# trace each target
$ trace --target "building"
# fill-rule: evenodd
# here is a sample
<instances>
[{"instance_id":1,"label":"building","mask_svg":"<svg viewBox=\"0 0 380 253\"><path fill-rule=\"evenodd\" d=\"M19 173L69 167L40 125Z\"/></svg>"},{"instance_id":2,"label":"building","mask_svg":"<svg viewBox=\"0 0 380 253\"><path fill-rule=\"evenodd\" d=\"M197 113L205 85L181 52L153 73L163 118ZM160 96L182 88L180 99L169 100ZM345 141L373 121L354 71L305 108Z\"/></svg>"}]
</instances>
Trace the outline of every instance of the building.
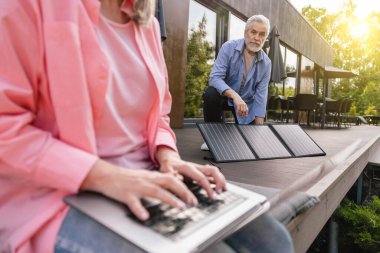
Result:
<instances>
[{"instance_id":1,"label":"building","mask_svg":"<svg viewBox=\"0 0 380 253\"><path fill-rule=\"evenodd\" d=\"M287 0L163 0L167 35L167 39L164 43L164 52L169 74L169 84L173 99L173 104L171 116L171 123L173 128L182 128L184 119L185 89L185 83L187 64L187 47L189 30L196 25L204 15L207 19L207 40L214 44L216 56L218 50L226 40L243 37L245 21L254 14L262 14L269 18L272 27L276 25L280 33L281 50L288 74L288 78L281 84L277 84L280 92L286 95L293 95L299 93L306 93L321 94L322 83L323 67L332 65L333 59L333 50L322 37Z\"/></svg>"}]
</instances>

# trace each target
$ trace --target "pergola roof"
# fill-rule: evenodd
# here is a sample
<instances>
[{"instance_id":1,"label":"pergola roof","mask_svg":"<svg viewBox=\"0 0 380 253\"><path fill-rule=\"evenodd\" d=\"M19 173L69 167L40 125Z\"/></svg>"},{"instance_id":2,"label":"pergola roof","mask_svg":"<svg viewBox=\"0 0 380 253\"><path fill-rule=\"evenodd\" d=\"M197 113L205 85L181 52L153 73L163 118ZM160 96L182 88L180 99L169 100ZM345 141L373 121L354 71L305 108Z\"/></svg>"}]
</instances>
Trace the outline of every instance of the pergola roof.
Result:
<instances>
[{"instance_id":1,"label":"pergola roof","mask_svg":"<svg viewBox=\"0 0 380 253\"><path fill-rule=\"evenodd\" d=\"M331 78L349 78L358 76L358 74L354 73L354 72L342 69L337 68L332 66L325 66L324 68L325 74L328 79Z\"/></svg>"}]
</instances>

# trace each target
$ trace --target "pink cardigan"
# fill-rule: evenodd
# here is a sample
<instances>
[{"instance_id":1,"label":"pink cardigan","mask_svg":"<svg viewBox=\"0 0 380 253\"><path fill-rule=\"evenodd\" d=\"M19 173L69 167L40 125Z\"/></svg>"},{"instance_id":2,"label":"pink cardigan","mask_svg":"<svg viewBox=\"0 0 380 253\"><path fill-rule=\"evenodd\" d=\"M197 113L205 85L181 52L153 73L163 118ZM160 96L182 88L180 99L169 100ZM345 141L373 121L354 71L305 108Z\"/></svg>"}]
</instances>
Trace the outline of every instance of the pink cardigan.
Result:
<instances>
[{"instance_id":1,"label":"pink cardigan","mask_svg":"<svg viewBox=\"0 0 380 253\"><path fill-rule=\"evenodd\" d=\"M99 0L14 0L0 2L0 242L0 252L52 252L56 235L68 209L61 199L66 195L77 192L88 171L97 159L93 122L100 115L104 101L108 78L108 63L97 42L95 32L99 15ZM158 145L165 145L176 150L174 134L170 128L168 115L171 107L171 98L168 88L167 73L162 51L157 20L150 25L136 28L136 41L155 83L155 95L151 99L156 106L152 106L146 126L151 159L155 162L155 153Z\"/></svg>"}]
</instances>

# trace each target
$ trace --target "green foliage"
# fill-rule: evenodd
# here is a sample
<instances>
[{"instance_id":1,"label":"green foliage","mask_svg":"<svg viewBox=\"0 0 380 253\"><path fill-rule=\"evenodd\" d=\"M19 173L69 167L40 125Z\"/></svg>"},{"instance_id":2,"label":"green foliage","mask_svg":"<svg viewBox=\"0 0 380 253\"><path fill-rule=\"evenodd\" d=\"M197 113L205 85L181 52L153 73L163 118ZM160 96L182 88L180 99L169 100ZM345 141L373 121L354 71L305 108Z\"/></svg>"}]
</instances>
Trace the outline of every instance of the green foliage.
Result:
<instances>
[{"instance_id":1,"label":"green foliage","mask_svg":"<svg viewBox=\"0 0 380 253\"><path fill-rule=\"evenodd\" d=\"M285 87L285 92L284 96L286 97L290 97L295 96L295 91L294 87L290 86L289 87Z\"/></svg>"},{"instance_id":2,"label":"green foliage","mask_svg":"<svg viewBox=\"0 0 380 253\"><path fill-rule=\"evenodd\" d=\"M268 97L273 96L278 96L276 95L281 94L283 93L279 93L279 89L277 85L275 84L277 83L270 82L268 88Z\"/></svg>"},{"instance_id":3,"label":"green foliage","mask_svg":"<svg viewBox=\"0 0 380 253\"><path fill-rule=\"evenodd\" d=\"M340 252L353 252L380 253L380 197L374 196L372 200L366 205L358 205L351 201L346 199L343 202L336 212L336 216L340 222L339 232L340 248Z\"/></svg>"},{"instance_id":4,"label":"green foliage","mask_svg":"<svg viewBox=\"0 0 380 253\"><path fill-rule=\"evenodd\" d=\"M380 108L380 56L380 45L379 41L380 27L380 12L373 12L363 20L360 20L354 15L356 8L352 1L346 1L338 12L330 14L323 8L313 8L310 6L303 8L302 13L305 17L318 31L334 49L334 60L333 65L337 67L354 71L359 74L359 77L351 79L343 79L334 82L332 93L333 97L337 98L344 97L351 97L355 101L357 112L362 115L371 103L376 109Z\"/></svg>"},{"instance_id":5,"label":"green foliage","mask_svg":"<svg viewBox=\"0 0 380 253\"><path fill-rule=\"evenodd\" d=\"M191 31L188 42L187 57L187 67L185 89L185 117L194 117L201 116L202 101L202 95L205 88L207 87L209 75L212 67L212 61L214 58L214 48L212 44L206 40L207 33L206 28L207 21L204 15L202 19L199 23L197 28L190 29Z\"/></svg>"},{"instance_id":6,"label":"green foliage","mask_svg":"<svg viewBox=\"0 0 380 253\"><path fill-rule=\"evenodd\" d=\"M376 109L374 108L376 107L371 104L370 103L364 113L366 115L376 115L377 113Z\"/></svg>"},{"instance_id":7,"label":"green foliage","mask_svg":"<svg viewBox=\"0 0 380 253\"><path fill-rule=\"evenodd\" d=\"M349 115L358 116L360 115L357 113L357 108L355 103L353 103L349 111Z\"/></svg>"}]
</instances>

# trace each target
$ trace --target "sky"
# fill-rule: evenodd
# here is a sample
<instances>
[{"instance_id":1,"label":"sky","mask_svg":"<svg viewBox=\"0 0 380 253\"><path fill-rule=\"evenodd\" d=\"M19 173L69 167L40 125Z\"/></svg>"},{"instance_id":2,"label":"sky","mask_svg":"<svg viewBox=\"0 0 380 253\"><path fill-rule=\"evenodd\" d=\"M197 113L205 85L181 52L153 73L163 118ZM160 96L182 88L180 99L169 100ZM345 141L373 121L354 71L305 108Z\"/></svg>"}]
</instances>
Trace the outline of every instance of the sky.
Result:
<instances>
[{"instance_id":1,"label":"sky","mask_svg":"<svg viewBox=\"0 0 380 253\"><path fill-rule=\"evenodd\" d=\"M315 8L324 8L328 10L328 12L333 13L339 10L339 8L346 0L289 0L296 8L297 9L301 12L302 8L306 6L310 5ZM357 6L356 15L359 18L365 18L371 11L375 11L380 12L380 0L353 0L353 3Z\"/></svg>"}]
</instances>

